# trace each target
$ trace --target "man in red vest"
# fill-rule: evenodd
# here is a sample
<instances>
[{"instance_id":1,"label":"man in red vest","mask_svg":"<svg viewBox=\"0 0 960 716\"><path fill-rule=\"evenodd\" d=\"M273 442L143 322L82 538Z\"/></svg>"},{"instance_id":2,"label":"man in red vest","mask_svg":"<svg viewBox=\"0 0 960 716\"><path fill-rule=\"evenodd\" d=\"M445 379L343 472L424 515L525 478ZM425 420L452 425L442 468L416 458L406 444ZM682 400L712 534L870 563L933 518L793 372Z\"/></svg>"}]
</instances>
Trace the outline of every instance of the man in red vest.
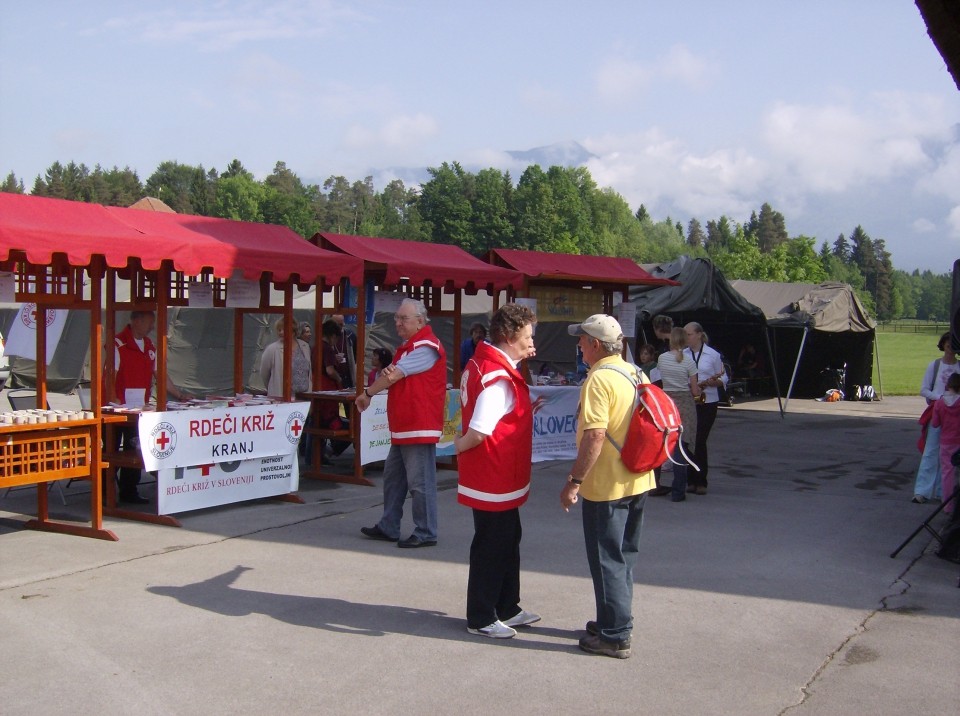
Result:
<instances>
[{"instance_id":1,"label":"man in red vest","mask_svg":"<svg viewBox=\"0 0 960 716\"><path fill-rule=\"evenodd\" d=\"M131 311L129 324L115 338L115 364L117 368L114 384L115 394L109 397L111 401L132 406L141 406L150 401L156 366L156 349L148 335L153 329L156 321L154 311ZM122 467L118 472L119 501L134 504L145 504L150 501L138 494L138 486L141 476L141 469ZM136 426L120 430L120 449L139 449ZM173 398L180 401L191 397L168 382L168 391Z\"/></svg>"},{"instance_id":2,"label":"man in red vest","mask_svg":"<svg viewBox=\"0 0 960 716\"><path fill-rule=\"evenodd\" d=\"M356 406L361 413L368 407L372 396L388 388L387 414L391 437L391 447L384 466L384 510L380 521L374 526L360 528L363 534L372 539L398 542L398 547L411 548L434 546L437 542L436 445L442 437L447 376L446 355L442 345L428 325L427 312L423 302L412 299L404 299L394 317L396 330L403 342L397 350L392 364L386 367L378 378L357 397ZM415 530L407 539L399 540L404 501L409 490L412 496L412 510Z\"/></svg>"}]
</instances>

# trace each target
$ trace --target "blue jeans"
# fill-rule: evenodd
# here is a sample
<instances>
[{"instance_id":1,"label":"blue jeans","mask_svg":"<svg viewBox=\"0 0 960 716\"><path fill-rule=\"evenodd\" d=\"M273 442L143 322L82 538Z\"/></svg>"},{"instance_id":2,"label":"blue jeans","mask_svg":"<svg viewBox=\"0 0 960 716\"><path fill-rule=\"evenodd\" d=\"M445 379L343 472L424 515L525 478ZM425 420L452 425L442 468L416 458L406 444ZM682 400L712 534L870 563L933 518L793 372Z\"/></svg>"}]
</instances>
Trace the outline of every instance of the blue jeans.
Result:
<instances>
[{"instance_id":1,"label":"blue jeans","mask_svg":"<svg viewBox=\"0 0 960 716\"><path fill-rule=\"evenodd\" d=\"M412 514L415 527L413 535L422 540L437 540L437 502L436 443L392 445L385 462L383 491L384 495L384 511L378 526L383 533L392 538L399 538L404 502L409 491L412 497Z\"/></svg>"},{"instance_id":2,"label":"blue jeans","mask_svg":"<svg viewBox=\"0 0 960 716\"><path fill-rule=\"evenodd\" d=\"M582 516L587 558L594 586L598 629L603 641L622 641L630 638L632 629L633 568L637 560L646 494L599 502L582 499Z\"/></svg>"},{"instance_id":3,"label":"blue jeans","mask_svg":"<svg viewBox=\"0 0 960 716\"><path fill-rule=\"evenodd\" d=\"M916 477L914 493L927 499L940 498L941 488L940 436L940 429L929 425L924 449Z\"/></svg>"}]
</instances>

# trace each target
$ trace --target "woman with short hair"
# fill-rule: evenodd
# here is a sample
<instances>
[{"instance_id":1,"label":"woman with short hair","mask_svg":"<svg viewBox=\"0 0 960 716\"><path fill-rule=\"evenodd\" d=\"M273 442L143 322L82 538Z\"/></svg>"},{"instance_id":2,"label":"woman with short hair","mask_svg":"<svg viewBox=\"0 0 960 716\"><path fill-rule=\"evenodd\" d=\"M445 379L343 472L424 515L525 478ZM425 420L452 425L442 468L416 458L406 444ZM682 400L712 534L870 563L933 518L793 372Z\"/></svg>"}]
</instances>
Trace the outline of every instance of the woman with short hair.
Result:
<instances>
[{"instance_id":1,"label":"woman with short hair","mask_svg":"<svg viewBox=\"0 0 960 716\"><path fill-rule=\"evenodd\" d=\"M472 508L475 532L470 551L470 565L467 593L467 628L470 633L491 638L509 638L517 635L514 627L529 625L540 620L540 616L520 608L520 552L521 528L519 507L527 501L530 485L533 426L533 415L528 386L518 368L520 362L536 355L532 333L536 318L527 306L510 303L497 310L491 321L491 342L479 342L461 377L462 424L467 429L454 440L459 469L458 502Z\"/></svg>"}]
</instances>

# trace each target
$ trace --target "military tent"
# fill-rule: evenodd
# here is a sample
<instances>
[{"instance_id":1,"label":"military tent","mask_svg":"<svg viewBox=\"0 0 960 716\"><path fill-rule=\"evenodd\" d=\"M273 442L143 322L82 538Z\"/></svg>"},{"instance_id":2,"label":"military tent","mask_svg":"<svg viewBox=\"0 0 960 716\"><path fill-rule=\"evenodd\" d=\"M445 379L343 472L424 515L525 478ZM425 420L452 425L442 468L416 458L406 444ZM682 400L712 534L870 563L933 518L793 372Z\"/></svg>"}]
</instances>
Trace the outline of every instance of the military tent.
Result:
<instances>
[{"instance_id":1,"label":"military tent","mask_svg":"<svg viewBox=\"0 0 960 716\"><path fill-rule=\"evenodd\" d=\"M857 386L873 385L872 371L875 340L875 323L867 314L850 285L836 282L817 284L784 283L735 280L731 286L747 300L762 309L770 331L777 376L781 384L788 385L787 397L821 397L829 387L841 387L847 398L855 399Z\"/></svg>"}]
</instances>

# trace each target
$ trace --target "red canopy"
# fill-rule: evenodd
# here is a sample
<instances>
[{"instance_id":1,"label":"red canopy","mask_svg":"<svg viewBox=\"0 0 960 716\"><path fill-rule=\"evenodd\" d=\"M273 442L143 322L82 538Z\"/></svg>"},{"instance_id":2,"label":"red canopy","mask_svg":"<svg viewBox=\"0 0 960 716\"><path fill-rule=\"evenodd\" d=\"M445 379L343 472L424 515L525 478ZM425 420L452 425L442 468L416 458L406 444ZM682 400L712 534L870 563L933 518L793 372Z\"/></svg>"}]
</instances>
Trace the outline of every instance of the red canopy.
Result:
<instances>
[{"instance_id":1,"label":"red canopy","mask_svg":"<svg viewBox=\"0 0 960 716\"><path fill-rule=\"evenodd\" d=\"M428 283L453 290L465 288L468 292L480 289L491 291L501 290L509 286L518 289L522 286L523 278L519 272L494 266L477 259L462 249L454 245L417 242L394 239L331 234L320 232L312 240L325 248L331 248L364 260L368 271L384 271L383 285L394 286L405 280L414 285L424 285Z\"/></svg>"},{"instance_id":2,"label":"red canopy","mask_svg":"<svg viewBox=\"0 0 960 716\"><path fill-rule=\"evenodd\" d=\"M12 252L22 251L29 262L38 265L51 265L55 254L64 254L69 264L78 267L90 265L94 256L103 256L108 268L124 268L137 259L145 270L158 270L164 260L171 260L175 269L192 276L208 269L220 278L230 278L236 269L252 280L268 272L277 283L296 277L298 283L307 284L322 278L328 283L335 283L344 277L360 282L363 266L361 261L315 247L287 227L204 217L103 206L94 204L5 193L0 193L0 263L8 261Z\"/></svg>"},{"instance_id":3,"label":"red canopy","mask_svg":"<svg viewBox=\"0 0 960 716\"><path fill-rule=\"evenodd\" d=\"M656 278L628 258L551 253L534 251L507 249L493 249L490 253L490 262L518 270L529 278L545 280L559 280L624 285L649 285L654 286L679 285L676 281Z\"/></svg>"}]
</instances>

